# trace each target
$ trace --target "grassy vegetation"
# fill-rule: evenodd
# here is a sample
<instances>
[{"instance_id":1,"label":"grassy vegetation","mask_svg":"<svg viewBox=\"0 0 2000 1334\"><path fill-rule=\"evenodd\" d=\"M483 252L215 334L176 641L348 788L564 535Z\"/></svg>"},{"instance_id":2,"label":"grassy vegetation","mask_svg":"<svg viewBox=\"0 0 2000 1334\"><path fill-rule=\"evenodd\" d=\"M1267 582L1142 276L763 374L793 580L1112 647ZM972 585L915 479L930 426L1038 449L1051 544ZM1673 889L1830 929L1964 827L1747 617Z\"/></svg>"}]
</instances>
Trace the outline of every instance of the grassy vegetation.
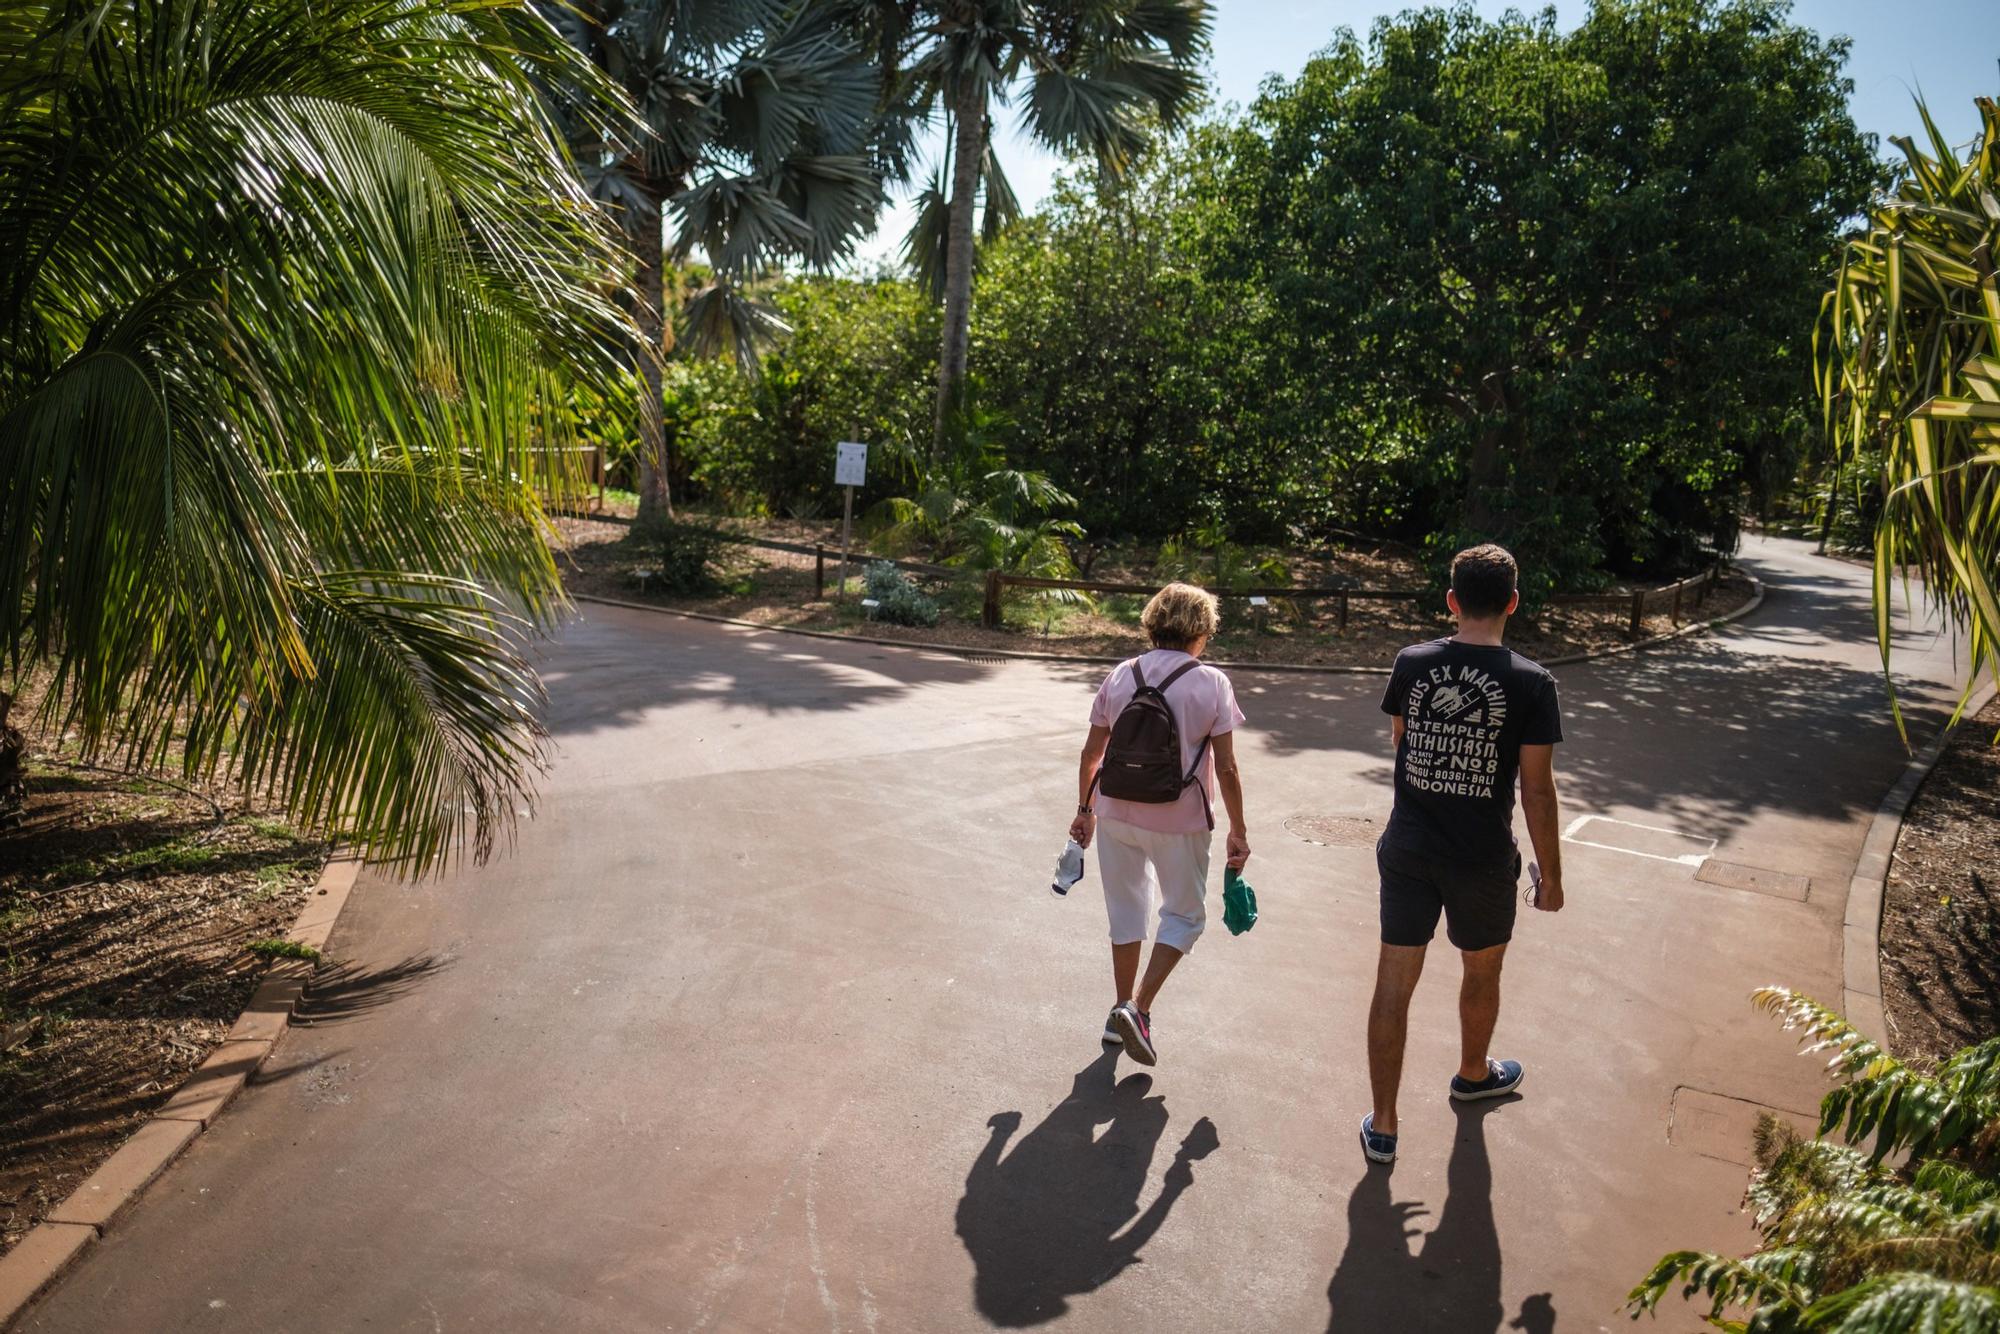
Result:
<instances>
[{"instance_id":1,"label":"grassy vegetation","mask_svg":"<svg viewBox=\"0 0 2000 1334\"><path fill-rule=\"evenodd\" d=\"M291 940L275 938L250 941L245 947L249 952L270 960L285 959L299 959L317 963L323 958L321 952L315 947Z\"/></svg>"}]
</instances>

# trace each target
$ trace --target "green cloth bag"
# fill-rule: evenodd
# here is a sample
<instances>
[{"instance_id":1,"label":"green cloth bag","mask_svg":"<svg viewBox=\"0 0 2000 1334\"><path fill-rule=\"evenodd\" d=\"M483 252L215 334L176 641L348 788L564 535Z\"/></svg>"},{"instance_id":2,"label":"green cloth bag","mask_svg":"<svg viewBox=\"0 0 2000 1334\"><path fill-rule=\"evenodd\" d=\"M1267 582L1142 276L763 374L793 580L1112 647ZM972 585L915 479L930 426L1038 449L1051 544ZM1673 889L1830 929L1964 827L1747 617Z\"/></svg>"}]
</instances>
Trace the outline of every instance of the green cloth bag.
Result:
<instances>
[{"instance_id":1,"label":"green cloth bag","mask_svg":"<svg viewBox=\"0 0 2000 1334\"><path fill-rule=\"evenodd\" d=\"M1224 892L1224 924L1232 935L1240 935L1251 929L1259 918L1255 892L1234 867L1227 867L1225 871Z\"/></svg>"}]
</instances>

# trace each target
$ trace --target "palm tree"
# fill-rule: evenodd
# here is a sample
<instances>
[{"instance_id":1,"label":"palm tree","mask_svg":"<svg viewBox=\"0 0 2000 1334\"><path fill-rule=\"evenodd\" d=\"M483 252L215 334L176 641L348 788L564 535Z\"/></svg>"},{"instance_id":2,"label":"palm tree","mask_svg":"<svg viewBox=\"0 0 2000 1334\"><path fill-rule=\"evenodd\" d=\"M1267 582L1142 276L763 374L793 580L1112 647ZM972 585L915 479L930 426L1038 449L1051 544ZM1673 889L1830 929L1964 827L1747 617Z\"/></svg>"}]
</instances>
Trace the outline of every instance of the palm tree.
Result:
<instances>
[{"instance_id":1,"label":"palm tree","mask_svg":"<svg viewBox=\"0 0 2000 1334\"><path fill-rule=\"evenodd\" d=\"M1654 1310L1677 1286L1684 1298L1706 1297L1710 1324L1751 1334L1790 1334L1811 1330L1842 1334L1898 1334L1913 1330L1974 1334L2000 1329L2000 1037L1963 1049L1928 1075L1907 1068L1823 1006L1780 987L1755 992L1756 1002L1814 1040L1813 1051L1832 1050L1834 1070L1846 1081L1823 1100L1819 1138L1805 1139L1770 1117L1758 1129L1758 1163L1748 1196L1764 1239L1759 1251L1743 1259L1687 1250L1666 1255L1629 1297L1633 1313ZM1730 1307L1747 1312L1743 1320L1725 1318ZM1846 1145L1825 1138L1838 1129Z\"/></svg>"},{"instance_id":2,"label":"palm tree","mask_svg":"<svg viewBox=\"0 0 2000 1334\"><path fill-rule=\"evenodd\" d=\"M1211 10L1204 0L915 0L912 20L900 30L913 105L943 110L949 156L920 199L919 217L905 245L910 261L945 304L938 375L937 448L960 406L966 370L974 259L975 211L983 184L986 205L984 227L989 235L1017 211L1012 191L992 151L990 107L1022 93L1028 130L1057 152L1091 152L1106 175L1120 176L1146 142L1149 122L1171 125L1196 107L1203 87L1197 67L1207 49Z\"/></svg>"},{"instance_id":3,"label":"palm tree","mask_svg":"<svg viewBox=\"0 0 2000 1334\"><path fill-rule=\"evenodd\" d=\"M526 799L544 752L540 684L520 648L564 606L536 495L554 472L564 385L612 382L635 335L606 293L617 254L540 107L550 88L611 124L630 109L533 9L500 0L47 0L0 9L0 643L15 676L43 679L45 720L68 729L85 751L237 780L380 859L428 869L465 850L484 857Z\"/></svg>"},{"instance_id":4,"label":"palm tree","mask_svg":"<svg viewBox=\"0 0 2000 1334\"><path fill-rule=\"evenodd\" d=\"M1930 152L1907 138L1895 139L1908 164L1897 190L1870 207L1866 234L1849 244L1835 286L1825 298L1817 354L1827 426L1839 463L1867 462L1879 452L1884 505L1874 540L1875 604L1878 636L1886 668L1890 652L1892 592L1897 570L1906 566L1919 576L1929 601L1969 633L1970 689L1984 668L2000 680L2000 275L2000 107L1981 97L1982 132L1963 161L1918 102Z\"/></svg>"},{"instance_id":5,"label":"palm tree","mask_svg":"<svg viewBox=\"0 0 2000 1334\"><path fill-rule=\"evenodd\" d=\"M764 341L785 327L773 312L744 298L739 280L788 257L821 267L837 261L872 227L883 200L884 177L903 175L909 118L884 104L882 69L874 57L882 18L895 19L893 4L878 11L864 0L579 0L541 0L539 7L600 69L626 90L642 114L641 132L631 133L591 116L569 117L572 143L589 192L618 217L635 260L639 323L649 356L641 356L641 517L671 511L662 425L660 359L674 340L667 318L676 313L690 350L703 356L728 348L748 367ZM663 287L667 264L685 261L698 246L708 255L713 274L678 312Z\"/></svg>"}]
</instances>

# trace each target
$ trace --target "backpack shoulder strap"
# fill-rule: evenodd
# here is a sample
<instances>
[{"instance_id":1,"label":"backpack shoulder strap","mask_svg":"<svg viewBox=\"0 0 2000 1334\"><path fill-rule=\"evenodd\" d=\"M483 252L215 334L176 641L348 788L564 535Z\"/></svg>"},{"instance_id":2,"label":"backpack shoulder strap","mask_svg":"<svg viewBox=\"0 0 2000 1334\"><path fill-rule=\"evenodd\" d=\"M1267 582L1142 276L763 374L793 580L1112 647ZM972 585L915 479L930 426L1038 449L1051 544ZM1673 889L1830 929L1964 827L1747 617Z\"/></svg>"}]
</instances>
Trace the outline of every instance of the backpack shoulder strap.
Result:
<instances>
[{"instance_id":1,"label":"backpack shoulder strap","mask_svg":"<svg viewBox=\"0 0 2000 1334\"><path fill-rule=\"evenodd\" d=\"M1183 664L1170 673L1156 688L1162 693L1183 676L1196 669L1200 664L1198 660L1191 659L1187 663Z\"/></svg>"},{"instance_id":2,"label":"backpack shoulder strap","mask_svg":"<svg viewBox=\"0 0 2000 1334\"><path fill-rule=\"evenodd\" d=\"M1138 691L1148 689L1143 673L1139 657L1130 660L1131 671Z\"/></svg>"}]
</instances>

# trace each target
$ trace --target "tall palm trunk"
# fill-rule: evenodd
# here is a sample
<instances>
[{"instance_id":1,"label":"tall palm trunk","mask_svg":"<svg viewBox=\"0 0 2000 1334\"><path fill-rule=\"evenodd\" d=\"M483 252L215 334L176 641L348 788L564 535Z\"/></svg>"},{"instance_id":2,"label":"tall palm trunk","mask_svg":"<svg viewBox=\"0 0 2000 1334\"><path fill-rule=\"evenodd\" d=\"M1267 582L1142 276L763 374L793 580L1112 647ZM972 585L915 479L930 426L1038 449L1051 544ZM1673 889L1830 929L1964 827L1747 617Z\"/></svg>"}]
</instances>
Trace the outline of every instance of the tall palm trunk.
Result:
<instances>
[{"instance_id":1,"label":"tall palm trunk","mask_svg":"<svg viewBox=\"0 0 2000 1334\"><path fill-rule=\"evenodd\" d=\"M979 175L984 156L986 127L986 86L978 77L965 78L953 107L954 134L951 193L949 199L942 343L940 352L934 450L942 453L949 423L961 404L966 366L974 253L974 212Z\"/></svg>"},{"instance_id":2,"label":"tall palm trunk","mask_svg":"<svg viewBox=\"0 0 2000 1334\"><path fill-rule=\"evenodd\" d=\"M663 208L655 207L651 223L629 238L637 261L635 279L639 298L636 322L643 340L635 368L640 382L639 407L640 448L638 454L639 519L674 516L669 485L671 461L667 458L662 413L662 361L669 347L664 286Z\"/></svg>"}]
</instances>

